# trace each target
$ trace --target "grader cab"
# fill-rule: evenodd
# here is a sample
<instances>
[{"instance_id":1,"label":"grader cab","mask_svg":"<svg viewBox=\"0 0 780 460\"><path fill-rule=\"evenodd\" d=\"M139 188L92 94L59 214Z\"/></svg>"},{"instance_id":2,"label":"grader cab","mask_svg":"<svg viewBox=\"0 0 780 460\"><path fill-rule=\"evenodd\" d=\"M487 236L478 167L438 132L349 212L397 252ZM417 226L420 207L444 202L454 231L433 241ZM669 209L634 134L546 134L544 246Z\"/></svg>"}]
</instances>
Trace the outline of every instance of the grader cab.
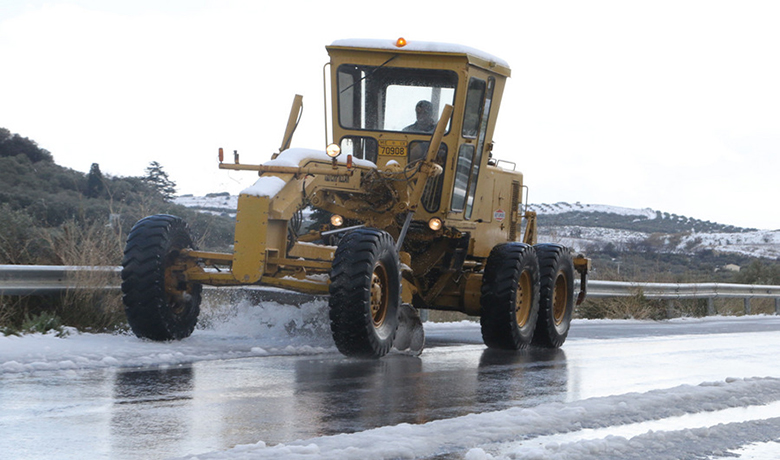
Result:
<instances>
[{"instance_id":1,"label":"grader cab","mask_svg":"<svg viewBox=\"0 0 780 460\"><path fill-rule=\"evenodd\" d=\"M504 61L472 48L438 43L413 43L400 39L396 42L377 40L340 40L326 47L331 60L326 67L326 151L289 148L301 111L301 96L295 98L279 153L263 164L226 163L220 148L220 169L256 172L260 178L239 194L233 253L197 251L185 222L176 216L156 215L139 220L129 235L123 262L123 297L129 324L136 335L158 341L188 337L196 326L203 284L218 286L264 285L329 296L329 314L334 342L343 355L380 358L394 348L420 353L425 341L418 311L424 309L457 311L480 317L483 339L488 347L517 350L532 344L559 348L567 336L575 301L575 271L581 277L579 303L584 297L589 260L558 244L536 244L536 214L524 211L522 174L493 154L493 134L503 90L511 71ZM310 209L320 209L330 214L329 225L304 231L302 223Z\"/></svg>"}]
</instances>

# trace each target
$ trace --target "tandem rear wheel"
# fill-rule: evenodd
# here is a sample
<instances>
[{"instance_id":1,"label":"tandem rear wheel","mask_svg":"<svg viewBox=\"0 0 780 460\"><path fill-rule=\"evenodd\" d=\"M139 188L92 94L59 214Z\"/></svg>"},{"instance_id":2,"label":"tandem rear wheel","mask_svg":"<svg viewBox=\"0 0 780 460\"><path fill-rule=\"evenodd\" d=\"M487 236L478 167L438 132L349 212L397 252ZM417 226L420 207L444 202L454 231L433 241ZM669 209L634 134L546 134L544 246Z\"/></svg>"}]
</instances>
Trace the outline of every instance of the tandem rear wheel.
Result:
<instances>
[{"instance_id":1,"label":"tandem rear wheel","mask_svg":"<svg viewBox=\"0 0 780 460\"><path fill-rule=\"evenodd\" d=\"M574 270L571 253L566 247L555 244L541 244L533 246L522 243L506 243L495 246L488 257L484 273L480 301L482 334L484 343L490 348L512 350L519 350L531 345L548 348L557 348L563 344L568 334L574 308Z\"/></svg>"},{"instance_id":2,"label":"tandem rear wheel","mask_svg":"<svg viewBox=\"0 0 780 460\"><path fill-rule=\"evenodd\" d=\"M568 334L574 307L574 267L570 250L562 245L554 244L537 244L535 248L539 262L540 284L539 311L536 329L533 339L533 344L541 347L552 348L560 347L564 342Z\"/></svg>"}]
</instances>

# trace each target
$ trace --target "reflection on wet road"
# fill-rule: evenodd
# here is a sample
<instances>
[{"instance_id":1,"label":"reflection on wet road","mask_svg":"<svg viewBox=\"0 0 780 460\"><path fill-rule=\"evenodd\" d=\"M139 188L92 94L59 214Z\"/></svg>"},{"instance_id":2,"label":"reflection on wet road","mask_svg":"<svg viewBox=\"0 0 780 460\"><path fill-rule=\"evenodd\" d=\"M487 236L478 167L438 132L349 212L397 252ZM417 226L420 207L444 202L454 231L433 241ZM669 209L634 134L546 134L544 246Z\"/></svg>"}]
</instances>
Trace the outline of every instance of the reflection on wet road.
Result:
<instances>
[{"instance_id":1,"label":"reflection on wet road","mask_svg":"<svg viewBox=\"0 0 780 460\"><path fill-rule=\"evenodd\" d=\"M195 363L192 367L154 370L121 370L115 374L111 420L112 457L130 458L143 452L153 452L161 457L229 448L239 444L250 444L262 440L269 444L403 423L418 423L521 405L530 407L545 402L564 399L567 387L566 359L564 350L534 350L523 353L496 352L469 346L432 351L425 359L394 354L378 361L350 360L338 355L307 357L280 357Z\"/></svg>"},{"instance_id":2,"label":"reflection on wet road","mask_svg":"<svg viewBox=\"0 0 780 460\"><path fill-rule=\"evenodd\" d=\"M296 366L296 400L305 405L304 411L312 415L318 436L359 431L374 427L404 423L423 423L438 419L455 417L471 413L497 410L516 405L530 406L556 398L566 391L566 376L565 355L562 350L535 350L522 354L477 350L454 357L445 352L435 364L423 359L403 356L391 356L386 359L369 362L338 359L315 361L297 361Z\"/></svg>"},{"instance_id":3,"label":"reflection on wet road","mask_svg":"<svg viewBox=\"0 0 780 460\"><path fill-rule=\"evenodd\" d=\"M110 417L111 452L129 456L157 450L167 450L166 446L176 446L180 440L190 438L194 429L191 414L194 386L194 372L191 366L165 369L120 370L114 375L113 396L113 406L109 409Z\"/></svg>"}]
</instances>

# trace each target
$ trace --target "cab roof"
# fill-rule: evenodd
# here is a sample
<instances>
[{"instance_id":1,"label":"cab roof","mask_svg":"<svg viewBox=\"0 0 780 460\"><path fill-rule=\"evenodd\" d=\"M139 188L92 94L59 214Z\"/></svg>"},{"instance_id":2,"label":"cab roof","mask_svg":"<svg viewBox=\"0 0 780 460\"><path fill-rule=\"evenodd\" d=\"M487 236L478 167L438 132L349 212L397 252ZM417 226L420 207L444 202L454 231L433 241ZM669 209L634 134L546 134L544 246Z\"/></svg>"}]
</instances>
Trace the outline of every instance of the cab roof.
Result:
<instances>
[{"instance_id":1,"label":"cab roof","mask_svg":"<svg viewBox=\"0 0 780 460\"><path fill-rule=\"evenodd\" d=\"M470 64L489 70L508 77L512 73L507 62L495 56L477 49L461 45L439 42L409 41L400 47L395 40L377 39L341 39L333 42L327 49L340 49L363 50L367 51L376 50L390 51L407 54L459 55L465 57Z\"/></svg>"}]
</instances>

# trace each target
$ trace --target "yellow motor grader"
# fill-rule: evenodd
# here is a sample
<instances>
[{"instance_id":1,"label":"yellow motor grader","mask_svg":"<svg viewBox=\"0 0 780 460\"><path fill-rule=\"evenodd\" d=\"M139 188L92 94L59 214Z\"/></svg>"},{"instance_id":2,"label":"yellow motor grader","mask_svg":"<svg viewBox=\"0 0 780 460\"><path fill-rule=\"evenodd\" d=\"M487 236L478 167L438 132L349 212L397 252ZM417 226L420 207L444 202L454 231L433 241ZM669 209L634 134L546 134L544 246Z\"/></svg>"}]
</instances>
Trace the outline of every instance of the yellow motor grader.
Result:
<instances>
[{"instance_id":1,"label":"yellow motor grader","mask_svg":"<svg viewBox=\"0 0 780 460\"><path fill-rule=\"evenodd\" d=\"M183 219L168 215L149 216L136 223L128 238L123 261L122 290L129 325L137 336L162 341L188 337L196 326L203 284L215 286L264 285L317 294L328 294L332 335L338 349L347 356L379 358L394 348L421 353L425 339L417 310L426 309L457 311L480 317L483 340L488 347L515 350L534 344L546 347L561 347L568 333L575 300L575 271L581 278L577 304L583 300L590 260L558 244L536 244L536 215L525 211L523 175L493 154L493 134L503 90L511 71L505 61L471 48L440 43L395 41L342 39L326 47L331 61L324 67L326 151L290 148L291 139L302 112L302 97L296 95L279 151L263 164L242 164L237 155L227 163L220 148L218 168L255 172L260 178L239 194L233 253L199 252ZM302 230L303 216L313 208L330 214L330 223L311 230Z\"/></svg>"}]
</instances>

